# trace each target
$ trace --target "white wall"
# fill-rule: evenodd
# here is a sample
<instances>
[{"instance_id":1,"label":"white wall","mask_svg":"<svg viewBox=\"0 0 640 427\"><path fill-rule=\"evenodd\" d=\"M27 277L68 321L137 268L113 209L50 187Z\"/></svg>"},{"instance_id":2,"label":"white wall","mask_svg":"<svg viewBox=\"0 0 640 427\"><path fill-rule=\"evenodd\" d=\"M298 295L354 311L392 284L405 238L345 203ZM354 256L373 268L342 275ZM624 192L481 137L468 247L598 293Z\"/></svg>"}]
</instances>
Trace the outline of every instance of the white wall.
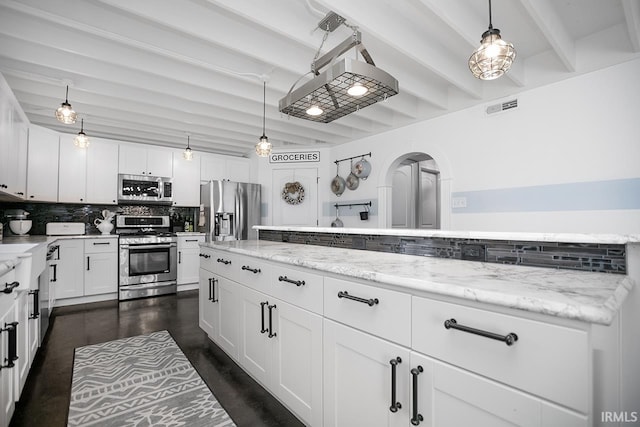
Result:
<instances>
[{"instance_id":1,"label":"white wall","mask_svg":"<svg viewBox=\"0 0 640 427\"><path fill-rule=\"evenodd\" d=\"M328 153L329 161L371 152L372 174L355 192L346 191L339 199L329 191L329 183L335 174L335 166L331 162L320 180L320 189L326 188L325 205L373 200L379 216L373 215L369 221L361 222L357 213L342 218L346 227L375 227L385 221L390 212L386 202L391 192L387 172L396 159L409 152L424 152L433 157L441 170L442 188L442 228L460 230L618 233L640 233L640 77L640 59L517 94L519 109L490 115L485 114L485 106L513 98L509 97L332 148ZM465 198L469 204L464 208L450 209L452 196ZM329 225L333 212L327 213L320 225ZM343 178L348 174L348 161L340 166ZM269 168L261 167L259 174L262 178ZM565 205L574 199L576 204Z\"/></svg>"}]
</instances>

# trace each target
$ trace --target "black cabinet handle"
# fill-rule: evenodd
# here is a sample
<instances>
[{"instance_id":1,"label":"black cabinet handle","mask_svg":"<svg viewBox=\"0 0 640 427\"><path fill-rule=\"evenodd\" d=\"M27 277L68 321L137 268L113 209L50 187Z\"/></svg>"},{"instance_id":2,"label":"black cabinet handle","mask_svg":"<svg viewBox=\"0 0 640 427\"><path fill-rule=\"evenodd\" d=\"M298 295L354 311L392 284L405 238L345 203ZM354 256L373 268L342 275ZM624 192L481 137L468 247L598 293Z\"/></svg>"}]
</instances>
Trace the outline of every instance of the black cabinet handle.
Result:
<instances>
[{"instance_id":1,"label":"black cabinet handle","mask_svg":"<svg viewBox=\"0 0 640 427\"><path fill-rule=\"evenodd\" d=\"M274 305L268 305L269 317L269 333L268 337L271 338L276 337L277 335L277 333L273 332L272 325L272 309L276 308L276 304L272 304Z\"/></svg>"},{"instance_id":2,"label":"black cabinet handle","mask_svg":"<svg viewBox=\"0 0 640 427\"><path fill-rule=\"evenodd\" d=\"M178 251L178 264L181 264L181 251Z\"/></svg>"},{"instance_id":3,"label":"black cabinet handle","mask_svg":"<svg viewBox=\"0 0 640 427\"><path fill-rule=\"evenodd\" d=\"M417 368L411 369L413 393L413 412L411 420L411 424L416 426L420 424L420 422L424 420L423 416L418 412L418 376L423 370L422 366L418 365Z\"/></svg>"},{"instance_id":4,"label":"black cabinet handle","mask_svg":"<svg viewBox=\"0 0 640 427\"><path fill-rule=\"evenodd\" d=\"M198 239L185 239L185 242L198 242Z\"/></svg>"},{"instance_id":5,"label":"black cabinet handle","mask_svg":"<svg viewBox=\"0 0 640 427\"><path fill-rule=\"evenodd\" d=\"M362 298L350 295L349 295L347 291L339 291L338 294L338 298L344 298L359 302L364 303L370 306L371 307L375 305L379 304L379 300L377 298L369 299Z\"/></svg>"},{"instance_id":6,"label":"black cabinet handle","mask_svg":"<svg viewBox=\"0 0 640 427\"><path fill-rule=\"evenodd\" d=\"M265 328L265 313L264 311L265 305L268 305L268 301L264 302L260 302L261 308L261 329L260 331L262 334L268 332L268 329Z\"/></svg>"},{"instance_id":7,"label":"black cabinet handle","mask_svg":"<svg viewBox=\"0 0 640 427\"><path fill-rule=\"evenodd\" d=\"M443 326L447 329L454 329L478 335L492 339L504 342L509 346L513 345L518 339L518 336L513 332L506 335L501 335L494 333L458 324L457 323L456 319L452 318L445 321Z\"/></svg>"},{"instance_id":8,"label":"black cabinet handle","mask_svg":"<svg viewBox=\"0 0 640 427\"><path fill-rule=\"evenodd\" d=\"M20 195L24 195L24 193L22 192L17 192L14 194Z\"/></svg>"},{"instance_id":9,"label":"black cabinet handle","mask_svg":"<svg viewBox=\"0 0 640 427\"><path fill-rule=\"evenodd\" d=\"M219 258L218 257L217 262L222 263L226 265L232 264L231 263L231 261L223 259L224 258Z\"/></svg>"},{"instance_id":10,"label":"black cabinet handle","mask_svg":"<svg viewBox=\"0 0 640 427\"><path fill-rule=\"evenodd\" d=\"M5 287L2 291L3 293L8 294L12 293L14 288L18 287L21 284L17 281L15 281L11 283L5 283Z\"/></svg>"},{"instance_id":11,"label":"black cabinet handle","mask_svg":"<svg viewBox=\"0 0 640 427\"><path fill-rule=\"evenodd\" d=\"M401 409L402 407L401 403L396 401L396 368L398 364L402 362L402 360L399 356L394 359L391 359L389 363L390 363L391 367L391 402L390 411L394 413Z\"/></svg>"},{"instance_id":12,"label":"black cabinet handle","mask_svg":"<svg viewBox=\"0 0 640 427\"><path fill-rule=\"evenodd\" d=\"M213 278L212 281L212 297L211 301L215 303L219 301L215 296L215 285L217 281L218 283L218 279Z\"/></svg>"},{"instance_id":13,"label":"black cabinet handle","mask_svg":"<svg viewBox=\"0 0 640 427\"><path fill-rule=\"evenodd\" d=\"M33 314L29 315L29 319L38 319L39 317L39 290L32 290L28 292L29 295L33 295Z\"/></svg>"},{"instance_id":14,"label":"black cabinet handle","mask_svg":"<svg viewBox=\"0 0 640 427\"><path fill-rule=\"evenodd\" d=\"M200 252L199 256L204 258L207 259L211 257L210 255L201 253Z\"/></svg>"},{"instance_id":15,"label":"black cabinet handle","mask_svg":"<svg viewBox=\"0 0 640 427\"><path fill-rule=\"evenodd\" d=\"M54 264L52 265L53 269L53 277L51 281L52 282L56 282L57 280L57 264Z\"/></svg>"},{"instance_id":16,"label":"black cabinet handle","mask_svg":"<svg viewBox=\"0 0 640 427\"><path fill-rule=\"evenodd\" d=\"M210 278L208 279L209 285L209 295L208 300L211 301L212 301L212 278Z\"/></svg>"},{"instance_id":17,"label":"black cabinet handle","mask_svg":"<svg viewBox=\"0 0 640 427\"><path fill-rule=\"evenodd\" d=\"M254 273L255 274L260 273L261 271L260 269L256 269L252 268L249 266L244 266L243 264L242 269L243 270L250 271Z\"/></svg>"},{"instance_id":18,"label":"black cabinet handle","mask_svg":"<svg viewBox=\"0 0 640 427\"><path fill-rule=\"evenodd\" d=\"M93 242L94 247L95 246L104 245L110 245L110 242Z\"/></svg>"},{"instance_id":19,"label":"black cabinet handle","mask_svg":"<svg viewBox=\"0 0 640 427\"><path fill-rule=\"evenodd\" d=\"M18 359L17 352L17 326L20 324L17 322L11 322L9 323L5 323L5 328L0 330L0 332L8 332L8 348L7 355L8 357L4 360L8 363L4 366L0 366L0 369L5 368L12 368L15 366L14 361Z\"/></svg>"},{"instance_id":20,"label":"black cabinet handle","mask_svg":"<svg viewBox=\"0 0 640 427\"><path fill-rule=\"evenodd\" d=\"M305 285L305 281L303 280L294 280L290 279L286 276L279 276L278 280L294 284L298 287L301 286Z\"/></svg>"},{"instance_id":21,"label":"black cabinet handle","mask_svg":"<svg viewBox=\"0 0 640 427\"><path fill-rule=\"evenodd\" d=\"M90 271L90 258L91 257L87 256L87 271Z\"/></svg>"}]
</instances>

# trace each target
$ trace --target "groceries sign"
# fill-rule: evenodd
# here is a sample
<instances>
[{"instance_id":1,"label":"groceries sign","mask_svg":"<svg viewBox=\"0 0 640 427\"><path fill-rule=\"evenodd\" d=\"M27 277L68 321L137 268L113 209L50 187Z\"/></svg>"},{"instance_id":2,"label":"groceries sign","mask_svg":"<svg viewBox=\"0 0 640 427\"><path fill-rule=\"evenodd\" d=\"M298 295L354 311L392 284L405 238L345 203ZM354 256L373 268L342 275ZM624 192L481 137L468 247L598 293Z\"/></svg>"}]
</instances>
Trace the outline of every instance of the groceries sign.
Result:
<instances>
[{"instance_id":1,"label":"groceries sign","mask_svg":"<svg viewBox=\"0 0 640 427\"><path fill-rule=\"evenodd\" d=\"M320 162L320 151L306 151L304 152L285 152L271 153L269 157L270 163L286 163L309 162Z\"/></svg>"}]
</instances>

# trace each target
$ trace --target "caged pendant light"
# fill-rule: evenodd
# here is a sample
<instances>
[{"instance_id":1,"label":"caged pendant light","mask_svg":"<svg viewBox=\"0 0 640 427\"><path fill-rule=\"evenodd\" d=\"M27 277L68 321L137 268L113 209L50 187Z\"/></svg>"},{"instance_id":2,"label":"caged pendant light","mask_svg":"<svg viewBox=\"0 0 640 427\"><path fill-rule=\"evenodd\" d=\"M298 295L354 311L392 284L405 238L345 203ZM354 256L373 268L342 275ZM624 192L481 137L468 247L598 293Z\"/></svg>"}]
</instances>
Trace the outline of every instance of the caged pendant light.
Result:
<instances>
[{"instance_id":1,"label":"caged pendant light","mask_svg":"<svg viewBox=\"0 0 640 427\"><path fill-rule=\"evenodd\" d=\"M58 108L55 113L57 120L65 124L73 124L76 122L77 116L76 112L72 108L71 104L68 101L68 84L66 87L66 92L65 101Z\"/></svg>"},{"instance_id":2,"label":"caged pendant light","mask_svg":"<svg viewBox=\"0 0 640 427\"><path fill-rule=\"evenodd\" d=\"M513 44L506 42L501 38L499 29L494 29L492 25L491 0L489 0L489 28L482 35L481 45L474 51L469 59L468 65L470 70L476 78L483 80L492 80L498 78L507 72L510 68L516 56L516 51Z\"/></svg>"},{"instance_id":3,"label":"caged pendant light","mask_svg":"<svg viewBox=\"0 0 640 427\"><path fill-rule=\"evenodd\" d=\"M267 157L271 154L272 150L272 145L269 141L265 133L266 106L266 81L263 81L263 133L255 147L257 155L261 157Z\"/></svg>"},{"instance_id":4,"label":"caged pendant light","mask_svg":"<svg viewBox=\"0 0 640 427\"><path fill-rule=\"evenodd\" d=\"M188 142L187 146L183 152L183 158L188 161L191 161L193 158L193 153L191 148L190 147L190 135L187 135L188 141Z\"/></svg>"},{"instance_id":5,"label":"caged pendant light","mask_svg":"<svg viewBox=\"0 0 640 427\"><path fill-rule=\"evenodd\" d=\"M82 148L84 149L88 147L90 143L88 138L84 131L83 127L83 123L84 119L81 119L81 129L74 139L74 145L77 147Z\"/></svg>"}]
</instances>

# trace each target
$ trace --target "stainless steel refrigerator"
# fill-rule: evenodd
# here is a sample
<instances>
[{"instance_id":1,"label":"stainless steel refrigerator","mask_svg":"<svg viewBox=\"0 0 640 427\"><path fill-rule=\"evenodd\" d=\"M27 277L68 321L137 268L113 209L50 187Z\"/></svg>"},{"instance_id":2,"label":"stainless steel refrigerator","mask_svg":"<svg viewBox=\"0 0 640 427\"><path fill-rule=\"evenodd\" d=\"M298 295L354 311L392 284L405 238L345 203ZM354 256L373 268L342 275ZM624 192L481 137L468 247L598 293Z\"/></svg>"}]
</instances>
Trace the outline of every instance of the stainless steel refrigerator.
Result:
<instances>
[{"instance_id":1,"label":"stainless steel refrigerator","mask_svg":"<svg viewBox=\"0 0 640 427\"><path fill-rule=\"evenodd\" d=\"M198 230L205 233L207 241L238 240L257 240L257 231L252 229L252 225L259 225L261 221L261 184L242 183L227 181L210 181L201 185L200 214L198 225Z\"/></svg>"}]
</instances>

